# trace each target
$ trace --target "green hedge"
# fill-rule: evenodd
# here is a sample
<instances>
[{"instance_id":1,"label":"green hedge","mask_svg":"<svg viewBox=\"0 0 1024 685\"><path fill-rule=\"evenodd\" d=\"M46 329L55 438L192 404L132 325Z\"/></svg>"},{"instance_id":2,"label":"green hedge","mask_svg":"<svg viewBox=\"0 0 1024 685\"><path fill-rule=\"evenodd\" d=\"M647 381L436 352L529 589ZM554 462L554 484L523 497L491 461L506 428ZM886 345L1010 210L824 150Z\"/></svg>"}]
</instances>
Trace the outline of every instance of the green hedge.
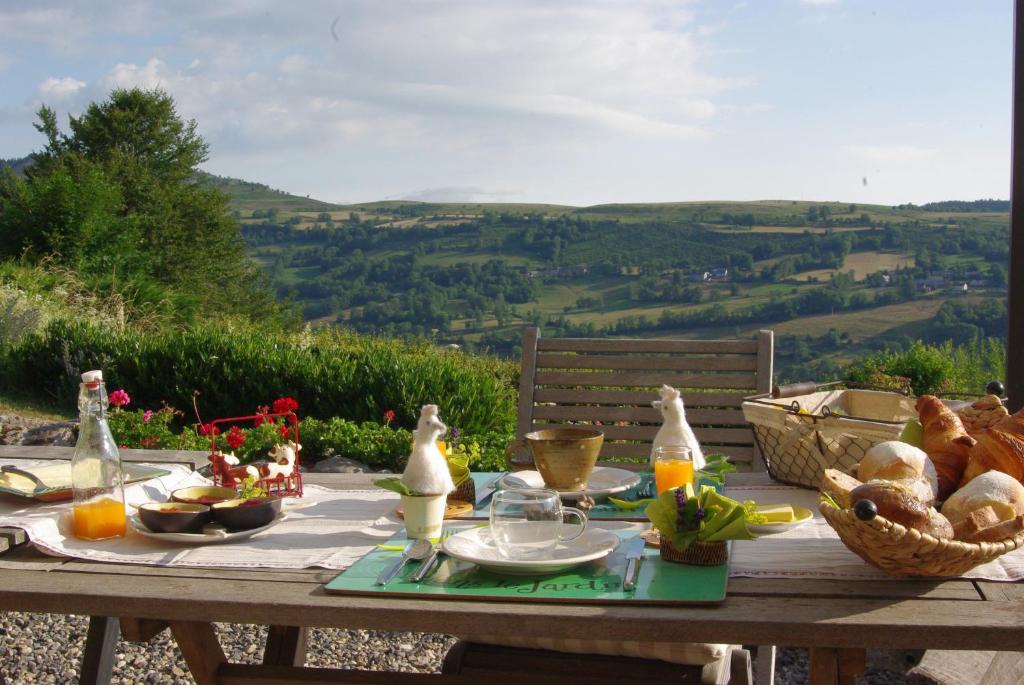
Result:
<instances>
[{"instance_id":1,"label":"green hedge","mask_svg":"<svg viewBox=\"0 0 1024 685\"><path fill-rule=\"evenodd\" d=\"M187 329L153 332L119 331L78 321L54 321L40 334L30 335L0 353L0 388L74 407L80 372L94 368L104 369L109 389L126 388L138 406L159 407L164 401L180 409L190 409L193 391L199 391L198 404L204 420L249 414L275 397L292 396L300 403L300 416L324 419L338 417L357 422L381 422L387 409L395 412L394 426L413 429L422 404L439 404L443 421L466 434L514 433L518 366L506 361L442 350L428 343L378 339L329 330L292 334L241 328L226 329L211 323Z\"/></svg>"}]
</instances>

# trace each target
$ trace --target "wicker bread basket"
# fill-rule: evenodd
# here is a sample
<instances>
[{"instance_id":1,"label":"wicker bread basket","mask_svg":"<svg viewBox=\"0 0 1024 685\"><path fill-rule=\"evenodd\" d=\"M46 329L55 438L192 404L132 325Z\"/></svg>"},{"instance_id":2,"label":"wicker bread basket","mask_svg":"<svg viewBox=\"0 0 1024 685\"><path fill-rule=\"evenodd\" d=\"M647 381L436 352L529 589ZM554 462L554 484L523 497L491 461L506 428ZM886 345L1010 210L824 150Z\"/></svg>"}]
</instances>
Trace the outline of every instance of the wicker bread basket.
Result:
<instances>
[{"instance_id":1,"label":"wicker bread basket","mask_svg":"<svg viewBox=\"0 0 1024 685\"><path fill-rule=\"evenodd\" d=\"M968 543L952 540L941 540L934 537L889 521L879 516L869 521L857 519L852 509L840 509L821 501L819 510L847 547L871 565L893 575L946 577L959 576L979 565L992 561L1003 554L1024 546L1024 531L1012 538L998 542Z\"/></svg>"},{"instance_id":2,"label":"wicker bread basket","mask_svg":"<svg viewBox=\"0 0 1024 685\"><path fill-rule=\"evenodd\" d=\"M728 556L728 548L724 541L707 542L697 541L692 542L684 551L675 547L669 538L661 536L659 544L660 557L664 560L684 564L704 566L716 566L726 563Z\"/></svg>"}]
</instances>

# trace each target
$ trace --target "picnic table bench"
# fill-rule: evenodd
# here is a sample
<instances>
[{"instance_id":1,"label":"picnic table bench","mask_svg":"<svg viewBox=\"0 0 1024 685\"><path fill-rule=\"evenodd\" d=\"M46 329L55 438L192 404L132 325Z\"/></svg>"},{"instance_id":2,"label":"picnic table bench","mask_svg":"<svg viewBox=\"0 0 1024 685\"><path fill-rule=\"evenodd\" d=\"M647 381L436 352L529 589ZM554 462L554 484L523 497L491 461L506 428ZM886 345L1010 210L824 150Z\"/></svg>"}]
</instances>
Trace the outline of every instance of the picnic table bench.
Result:
<instances>
[{"instance_id":1,"label":"picnic table bench","mask_svg":"<svg viewBox=\"0 0 1024 685\"><path fill-rule=\"evenodd\" d=\"M470 682L473 676L378 673L304 668L306 627L325 627L448 633L463 636L500 631L545 636L612 634L623 640L773 644L806 647L811 651L811 683L848 683L863 669L866 648L899 649L1019 650L1024 641L1024 585L966 580L889 580L878 582L801 579L731 578L726 602L716 606L670 607L508 603L458 600L422 600L330 595L322 587L338 572L318 569L295 570L188 568L102 563L46 556L22 544L0 556L0 610L93 616L83 667L82 683L103 682L104 667L109 671L110 646L120 632L126 639L145 641L169 626L198 684L206 684L351 682L360 683ZM228 664L213 631L212 622L271 625L263 665ZM309 474L306 482L341 490L368 488L373 474ZM736 484L763 482L765 474L730 474ZM565 681L556 674L533 673L530 679L539 683ZM579 673L574 682L608 682L598 673ZM153 462L152 454L129 455L125 456Z\"/></svg>"}]
</instances>

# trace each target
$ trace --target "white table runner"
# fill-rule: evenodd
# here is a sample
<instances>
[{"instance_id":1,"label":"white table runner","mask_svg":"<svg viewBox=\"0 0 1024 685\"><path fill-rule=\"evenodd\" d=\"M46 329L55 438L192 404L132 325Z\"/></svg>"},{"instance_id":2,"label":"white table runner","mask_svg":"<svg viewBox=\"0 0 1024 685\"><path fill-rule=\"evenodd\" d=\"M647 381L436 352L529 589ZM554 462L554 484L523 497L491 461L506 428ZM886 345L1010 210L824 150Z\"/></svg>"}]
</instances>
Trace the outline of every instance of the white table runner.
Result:
<instances>
[{"instance_id":1,"label":"white table runner","mask_svg":"<svg viewBox=\"0 0 1024 685\"><path fill-rule=\"evenodd\" d=\"M0 497L0 526L25 528L32 543L44 553L106 562L195 567L298 568L320 567L335 570L345 569L372 549L392 536L403 525L394 513L399 498L396 494L383 490L361 491L340 491L306 485L302 499L290 498L285 502L286 519L271 528L248 539L231 543L194 546L167 543L140 535L130 528L125 538L97 541L79 540L70 534L70 502L45 504L16 497ZM125 494L128 505L138 505L147 501L168 499L171 490L194 485L210 485L210 481L184 466L160 464L159 468L171 471L170 475L126 486ZM33 465L19 460L21 466Z\"/></svg>"},{"instance_id":2,"label":"white table runner","mask_svg":"<svg viewBox=\"0 0 1024 685\"><path fill-rule=\"evenodd\" d=\"M784 503L802 506L814 512L813 520L785 533L762 537L753 541L737 541L733 543L730 565L730 576L775 578L850 579L878 580L883 579L899 579L867 564L846 547L818 510L818 495L816 491L788 486L769 486L726 487L725 494L737 500L754 500L760 503ZM1024 580L1024 549L1018 549L965 574L964 578L1004 581Z\"/></svg>"}]
</instances>

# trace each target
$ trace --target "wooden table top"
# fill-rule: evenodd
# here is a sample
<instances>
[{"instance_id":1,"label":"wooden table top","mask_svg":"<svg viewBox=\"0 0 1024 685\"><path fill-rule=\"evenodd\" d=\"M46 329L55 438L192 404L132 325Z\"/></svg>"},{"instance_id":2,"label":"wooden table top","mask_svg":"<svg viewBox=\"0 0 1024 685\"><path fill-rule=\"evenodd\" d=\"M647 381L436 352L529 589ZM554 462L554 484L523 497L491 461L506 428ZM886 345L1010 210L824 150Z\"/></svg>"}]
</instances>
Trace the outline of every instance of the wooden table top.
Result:
<instances>
[{"instance_id":1,"label":"wooden table top","mask_svg":"<svg viewBox=\"0 0 1024 685\"><path fill-rule=\"evenodd\" d=\"M507 632L544 636L599 635L613 624L616 637L623 640L666 640L837 647L906 649L919 648L1017 650L1024 641L1024 584L958 580L940 581L918 580L854 581L730 578L727 601L714 607L645 607L372 598L329 595L321 587L338 572L325 570L207 569L136 566L47 557L24 545L0 557L0 610L175 620L437 632L461 635ZM373 474L310 474L305 482L341 489L366 489ZM738 481L748 483L761 476L738 476Z\"/></svg>"}]
</instances>

